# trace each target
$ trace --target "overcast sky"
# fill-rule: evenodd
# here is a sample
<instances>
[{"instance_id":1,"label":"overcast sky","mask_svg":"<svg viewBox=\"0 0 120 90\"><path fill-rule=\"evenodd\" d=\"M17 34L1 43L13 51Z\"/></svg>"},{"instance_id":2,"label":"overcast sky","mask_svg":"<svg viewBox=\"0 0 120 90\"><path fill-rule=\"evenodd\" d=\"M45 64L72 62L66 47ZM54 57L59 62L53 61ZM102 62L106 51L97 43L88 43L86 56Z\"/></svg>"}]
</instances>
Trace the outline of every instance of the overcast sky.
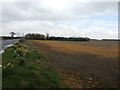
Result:
<instances>
[{"instance_id":1,"label":"overcast sky","mask_svg":"<svg viewBox=\"0 0 120 90\"><path fill-rule=\"evenodd\" d=\"M2 35L9 35L9 32L14 31L14 32L23 33L43 33L41 34L49 33L50 35L59 36L67 36L67 37L71 36L97 38L118 38L118 3L116 2L79 2L79 0L41 0L38 2L12 2L2 3L2 18L1 17L2 21Z\"/></svg>"}]
</instances>

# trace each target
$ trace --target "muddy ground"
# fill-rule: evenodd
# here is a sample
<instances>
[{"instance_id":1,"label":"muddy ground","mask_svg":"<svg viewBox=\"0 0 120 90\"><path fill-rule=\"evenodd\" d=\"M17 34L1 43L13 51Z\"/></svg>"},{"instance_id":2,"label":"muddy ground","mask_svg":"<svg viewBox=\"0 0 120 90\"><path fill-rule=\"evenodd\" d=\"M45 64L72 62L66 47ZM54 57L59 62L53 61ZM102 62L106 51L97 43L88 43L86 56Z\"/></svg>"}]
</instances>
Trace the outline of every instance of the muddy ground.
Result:
<instances>
[{"instance_id":1,"label":"muddy ground","mask_svg":"<svg viewBox=\"0 0 120 90\"><path fill-rule=\"evenodd\" d=\"M113 41L97 41L83 42L65 41L47 41L34 40L30 41L34 48L41 51L46 55L49 60L50 63L59 69L60 72L62 72L62 74L65 79L65 83L71 87L74 88L89 88L94 87L98 88L107 87L111 88L112 87L118 87L118 42Z\"/></svg>"}]
</instances>

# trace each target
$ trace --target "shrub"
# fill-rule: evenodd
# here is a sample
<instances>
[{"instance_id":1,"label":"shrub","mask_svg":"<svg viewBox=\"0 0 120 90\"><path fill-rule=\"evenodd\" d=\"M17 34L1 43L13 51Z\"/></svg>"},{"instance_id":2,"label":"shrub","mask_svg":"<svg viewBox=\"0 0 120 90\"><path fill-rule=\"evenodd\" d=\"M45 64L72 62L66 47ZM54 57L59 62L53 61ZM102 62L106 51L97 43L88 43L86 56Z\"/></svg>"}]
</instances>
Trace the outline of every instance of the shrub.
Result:
<instances>
[{"instance_id":1,"label":"shrub","mask_svg":"<svg viewBox=\"0 0 120 90\"><path fill-rule=\"evenodd\" d=\"M23 47L18 43L15 44L11 47L13 52L14 52L13 55L16 59L17 57L17 61L19 65L20 65L24 64L25 60L25 56L29 54L30 52L30 50L26 49L28 48Z\"/></svg>"}]
</instances>

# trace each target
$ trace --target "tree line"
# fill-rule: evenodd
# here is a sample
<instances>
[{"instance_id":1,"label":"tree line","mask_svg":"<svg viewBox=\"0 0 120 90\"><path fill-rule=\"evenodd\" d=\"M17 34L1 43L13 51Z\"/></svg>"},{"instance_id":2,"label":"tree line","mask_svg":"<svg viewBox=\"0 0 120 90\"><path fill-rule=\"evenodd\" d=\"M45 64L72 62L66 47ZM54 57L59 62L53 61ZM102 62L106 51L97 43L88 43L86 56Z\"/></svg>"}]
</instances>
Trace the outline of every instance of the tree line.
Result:
<instances>
[{"instance_id":1,"label":"tree line","mask_svg":"<svg viewBox=\"0 0 120 90\"><path fill-rule=\"evenodd\" d=\"M11 36L12 37L8 36L3 37L5 36L1 37L4 39L12 39L23 38L33 40L53 40L66 41L89 41L90 39L91 38L85 37L64 37L50 36L47 32L46 35L37 33L29 33L25 35L21 35L21 37L13 37L17 34L15 32L11 32L9 33Z\"/></svg>"},{"instance_id":2,"label":"tree line","mask_svg":"<svg viewBox=\"0 0 120 90\"><path fill-rule=\"evenodd\" d=\"M41 40L54 40L67 41L89 41L91 39L87 37L63 37L49 36L49 34L47 32L46 35L42 34L34 33L29 33L25 35L25 38L28 39Z\"/></svg>"}]
</instances>

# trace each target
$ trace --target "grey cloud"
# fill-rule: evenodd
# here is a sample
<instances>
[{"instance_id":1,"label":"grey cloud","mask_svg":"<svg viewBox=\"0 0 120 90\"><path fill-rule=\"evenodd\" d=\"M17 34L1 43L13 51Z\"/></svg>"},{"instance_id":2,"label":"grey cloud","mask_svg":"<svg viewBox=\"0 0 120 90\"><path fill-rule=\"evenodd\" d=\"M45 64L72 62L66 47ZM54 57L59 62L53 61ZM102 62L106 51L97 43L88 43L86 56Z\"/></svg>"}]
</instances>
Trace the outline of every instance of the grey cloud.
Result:
<instances>
[{"instance_id":1,"label":"grey cloud","mask_svg":"<svg viewBox=\"0 0 120 90\"><path fill-rule=\"evenodd\" d=\"M38 2L40 3L35 2L37 3L3 3L2 10L2 17L3 21L2 23L3 31L3 35L8 35L10 31L13 31L23 33L23 32L26 33L30 32L31 34L32 32L39 33L43 33L45 34L47 32L51 34L49 35L55 35L62 36L60 35L67 36L72 36L76 35L94 37L99 37L99 38L108 36L109 37L115 36L113 34L109 33L109 30L103 27L101 30L100 27L97 28L93 26L90 28L86 29L80 28L74 25L75 24L79 25L80 24L82 25L82 24L78 22L81 20L79 20L80 16L81 18L88 17L95 14L99 13L104 15L104 13L110 11L110 12L113 11L117 12L117 3L108 3L110 2L104 3L100 2L88 3L83 3L75 2L69 3L64 7L65 8L60 10L56 9L52 9L45 6L42 3ZM56 21L57 23L58 21L62 21L62 22L61 26L60 24L56 25ZM118 30L113 30L111 29L110 31L114 33L116 36L116 31ZM67 23L71 22L72 24L73 25L68 25L64 23L67 22ZM102 22L96 21L94 23L100 23ZM99 33L103 34L101 35L103 36L99 36ZM106 31L104 34L103 32L106 30ZM107 23L110 24L111 26L111 23ZM84 21L87 22L89 21ZM89 22L91 22L90 20ZM104 21L103 23L105 23Z\"/></svg>"},{"instance_id":2,"label":"grey cloud","mask_svg":"<svg viewBox=\"0 0 120 90\"><path fill-rule=\"evenodd\" d=\"M76 3L71 6L73 7L70 7L70 10L73 11L71 12L76 14L74 15L83 16L81 17L85 16L89 16L99 13L100 14L101 13L102 14L108 11L113 11L117 12L118 10L117 11L118 5L118 3L116 2L91 2L87 3Z\"/></svg>"},{"instance_id":3,"label":"grey cloud","mask_svg":"<svg viewBox=\"0 0 120 90\"><path fill-rule=\"evenodd\" d=\"M90 16L94 14L95 13L105 13L103 12L108 11L112 9L112 10L116 10L117 4L118 3L107 3L109 2L105 3L106 2L102 3L95 2L93 3L69 3L69 5L65 8L62 10L61 11L57 10L53 10L47 7L45 7L40 3L7 3L3 4L3 8L2 6L3 12L2 11L3 19L3 23L4 21L21 20L19 21L26 20L51 20L49 21L64 20L75 19L81 16L83 17L84 16Z\"/></svg>"}]
</instances>

